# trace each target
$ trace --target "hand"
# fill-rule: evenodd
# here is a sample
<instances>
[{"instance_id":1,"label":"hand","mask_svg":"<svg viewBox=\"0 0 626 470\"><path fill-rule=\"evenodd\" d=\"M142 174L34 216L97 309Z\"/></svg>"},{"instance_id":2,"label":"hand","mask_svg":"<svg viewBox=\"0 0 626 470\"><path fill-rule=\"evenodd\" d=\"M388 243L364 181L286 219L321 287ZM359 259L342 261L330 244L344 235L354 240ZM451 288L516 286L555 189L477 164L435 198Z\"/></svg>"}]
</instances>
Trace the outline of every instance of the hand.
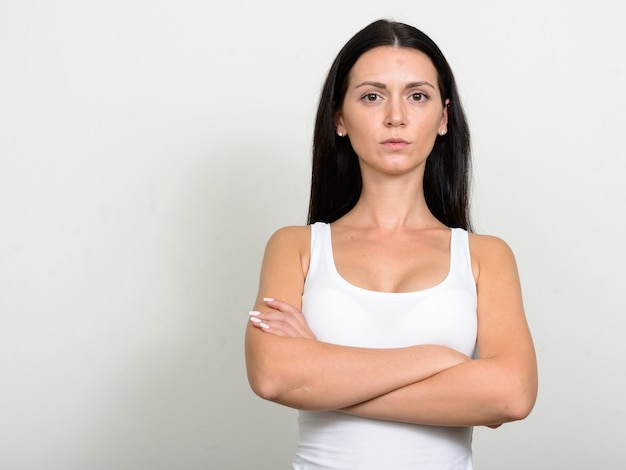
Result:
<instances>
[{"instance_id":1,"label":"hand","mask_svg":"<svg viewBox=\"0 0 626 470\"><path fill-rule=\"evenodd\" d=\"M316 339L314 335L309 328L301 311L297 308L283 301L265 298L264 301L273 310L269 312L264 312L254 311L250 312L250 318L252 325L260 329L265 332L279 336L294 338L301 338Z\"/></svg>"}]
</instances>

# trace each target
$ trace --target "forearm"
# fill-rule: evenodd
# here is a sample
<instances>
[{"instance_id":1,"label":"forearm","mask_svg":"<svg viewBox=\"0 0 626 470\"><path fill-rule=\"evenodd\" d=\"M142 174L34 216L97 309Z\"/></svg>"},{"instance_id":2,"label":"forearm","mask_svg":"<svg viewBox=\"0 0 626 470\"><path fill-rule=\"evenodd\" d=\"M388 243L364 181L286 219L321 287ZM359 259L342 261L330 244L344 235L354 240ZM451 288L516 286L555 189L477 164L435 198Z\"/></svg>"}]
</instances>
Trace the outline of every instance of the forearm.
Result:
<instances>
[{"instance_id":1,"label":"forearm","mask_svg":"<svg viewBox=\"0 0 626 470\"><path fill-rule=\"evenodd\" d=\"M427 345L393 349L374 349L345 347L302 338L286 338L266 334L254 328L248 328L246 347L249 380L254 391L262 397L293 408L314 410L337 409L368 401L429 377L469 359L455 351L441 346Z\"/></svg>"},{"instance_id":2,"label":"forearm","mask_svg":"<svg viewBox=\"0 0 626 470\"><path fill-rule=\"evenodd\" d=\"M496 359L477 359L445 370L420 382L414 383L386 394L341 410L347 413L372 418L429 425L456 426L486 425L497 424L522 419L527 416L534 404L537 390L536 375L532 368L528 370L521 370Z\"/></svg>"}]
</instances>

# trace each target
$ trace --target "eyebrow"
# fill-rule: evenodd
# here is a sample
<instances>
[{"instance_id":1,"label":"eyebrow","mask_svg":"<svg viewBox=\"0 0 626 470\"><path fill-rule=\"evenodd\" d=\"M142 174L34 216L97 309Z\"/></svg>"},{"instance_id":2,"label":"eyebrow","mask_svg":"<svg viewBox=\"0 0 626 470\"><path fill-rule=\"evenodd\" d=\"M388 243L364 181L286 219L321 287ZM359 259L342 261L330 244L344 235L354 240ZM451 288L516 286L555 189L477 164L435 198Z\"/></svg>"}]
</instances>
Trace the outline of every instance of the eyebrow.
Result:
<instances>
[{"instance_id":1,"label":"eyebrow","mask_svg":"<svg viewBox=\"0 0 626 470\"><path fill-rule=\"evenodd\" d=\"M372 81L365 81L355 86L355 88L358 88L366 86L371 86L382 89L386 89L388 87L384 83L380 82ZM415 88L421 86L428 86L434 89L436 89L434 85L427 81L418 81L414 82L411 82L406 85L404 89L408 89Z\"/></svg>"}]
</instances>

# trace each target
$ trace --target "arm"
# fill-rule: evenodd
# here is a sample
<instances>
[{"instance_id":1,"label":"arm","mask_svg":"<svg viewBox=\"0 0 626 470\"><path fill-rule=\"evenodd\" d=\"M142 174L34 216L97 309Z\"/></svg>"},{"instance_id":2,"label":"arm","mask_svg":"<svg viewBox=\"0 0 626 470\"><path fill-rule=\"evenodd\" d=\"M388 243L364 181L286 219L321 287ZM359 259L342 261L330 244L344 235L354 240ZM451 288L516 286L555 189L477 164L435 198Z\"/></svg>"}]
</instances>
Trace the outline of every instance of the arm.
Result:
<instances>
[{"instance_id":1,"label":"arm","mask_svg":"<svg viewBox=\"0 0 626 470\"><path fill-rule=\"evenodd\" d=\"M366 401L431 376L447 368L466 361L467 357L449 348L433 345L424 345L393 349L373 349L346 347L317 341L302 319L298 317L308 264L310 232L308 227L289 227L278 231L268 242L262 266L259 292L255 306L257 322L249 322L246 332L246 360L249 382L254 392L266 399L299 409L338 409ZM281 298L284 302L264 302L265 297Z\"/></svg>"},{"instance_id":2,"label":"arm","mask_svg":"<svg viewBox=\"0 0 626 470\"><path fill-rule=\"evenodd\" d=\"M523 310L521 291L515 262L512 252L504 242L496 238L472 235L470 240L477 278L478 304L478 334L479 358L445 370L427 379L343 410L348 413L375 418L434 425L491 425L521 419L529 414L535 402L537 391L537 370L534 348Z\"/></svg>"}]
</instances>

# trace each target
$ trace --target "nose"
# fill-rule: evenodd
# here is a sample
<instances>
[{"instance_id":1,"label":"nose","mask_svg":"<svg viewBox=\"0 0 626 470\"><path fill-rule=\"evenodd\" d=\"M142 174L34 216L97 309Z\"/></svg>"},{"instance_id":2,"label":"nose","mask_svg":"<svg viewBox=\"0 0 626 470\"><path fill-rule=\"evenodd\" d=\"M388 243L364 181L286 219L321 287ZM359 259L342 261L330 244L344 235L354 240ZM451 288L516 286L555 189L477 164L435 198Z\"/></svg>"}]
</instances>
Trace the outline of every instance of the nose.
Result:
<instances>
[{"instance_id":1,"label":"nose","mask_svg":"<svg viewBox=\"0 0 626 470\"><path fill-rule=\"evenodd\" d=\"M397 100L393 99L388 102L388 106L385 121L386 126L391 127L403 126L406 125L407 117L402 103Z\"/></svg>"}]
</instances>

